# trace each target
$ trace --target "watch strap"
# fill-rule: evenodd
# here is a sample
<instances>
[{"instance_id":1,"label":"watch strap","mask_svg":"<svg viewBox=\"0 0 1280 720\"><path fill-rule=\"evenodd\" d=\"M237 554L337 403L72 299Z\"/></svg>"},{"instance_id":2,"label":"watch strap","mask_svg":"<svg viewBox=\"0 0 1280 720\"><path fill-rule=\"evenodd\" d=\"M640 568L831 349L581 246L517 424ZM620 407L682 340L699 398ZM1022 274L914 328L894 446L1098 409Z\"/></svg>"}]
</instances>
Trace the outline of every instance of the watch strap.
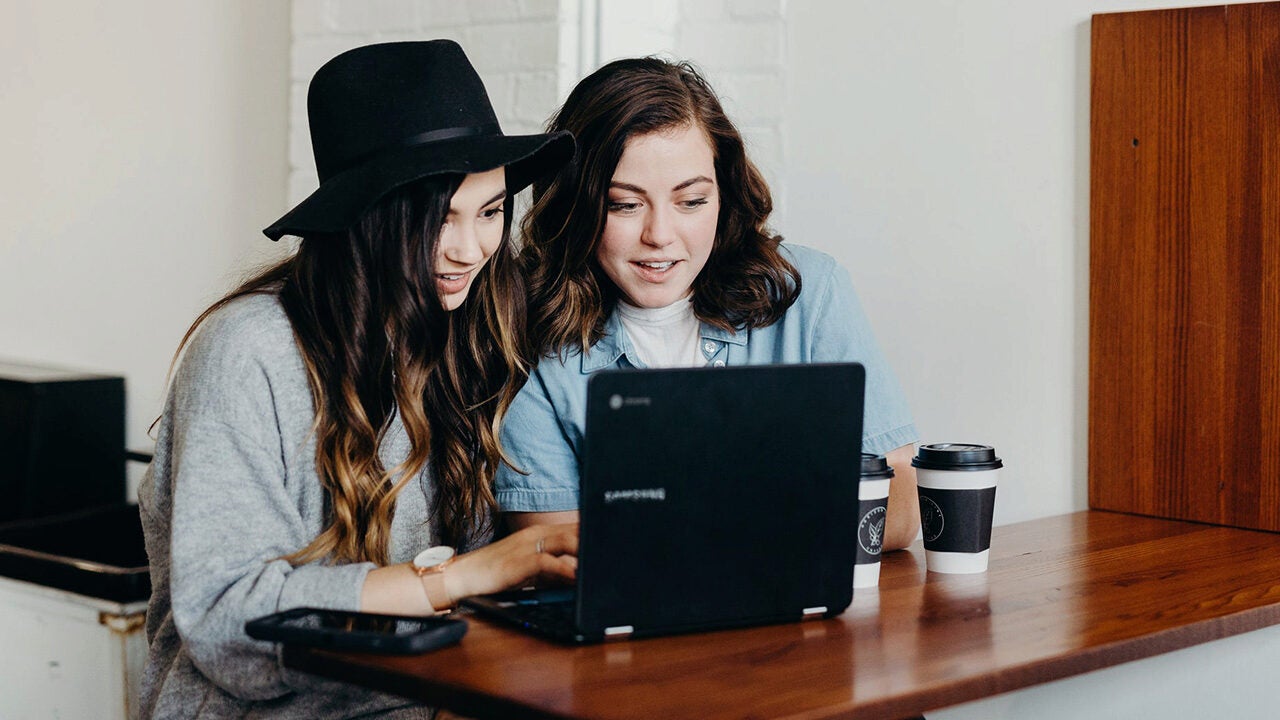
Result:
<instances>
[{"instance_id":1,"label":"watch strap","mask_svg":"<svg viewBox=\"0 0 1280 720\"><path fill-rule=\"evenodd\" d=\"M432 609L438 613L453 610L454 604L445 585L442 564L436 571L420 575L426 598Z\"/></svg>"},{"instance_id":2,"label":"watch strap","mask_svg":"<svg viewBox=\"0 0 1280 720\"><path fill-rule=\"evenodd\" d=\"M426 598L432 610L438 613L450 611L455 604L449 594L444 582L444 573L446 569L454 560L456 556L451 556L444 561L434 565L423 567L413 563L411 565L421 581Z\"/></svg>"}]
</instances>

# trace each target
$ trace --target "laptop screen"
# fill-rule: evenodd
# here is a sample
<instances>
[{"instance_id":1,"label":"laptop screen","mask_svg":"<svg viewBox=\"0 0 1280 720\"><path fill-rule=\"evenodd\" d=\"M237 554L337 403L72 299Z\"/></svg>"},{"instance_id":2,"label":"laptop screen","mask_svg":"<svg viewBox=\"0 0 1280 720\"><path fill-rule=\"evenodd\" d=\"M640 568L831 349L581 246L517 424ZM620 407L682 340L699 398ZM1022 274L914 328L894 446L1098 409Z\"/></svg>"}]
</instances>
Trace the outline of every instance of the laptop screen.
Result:
<instances>
[{"instance_id":1,"label":"laptop screen","mask_svg":"<svg viewBox=\"0 0 1280 720\"><path fill-rule=\"evenodd\" d=\"M630 628L637 634L655 634L801 618L806 611L832 615L848 607L852 594L865 370L857 363L605 371L590 378L581 483L581 511L577 625L587 635L613 628Z\"/></svg>"}]
</instances>

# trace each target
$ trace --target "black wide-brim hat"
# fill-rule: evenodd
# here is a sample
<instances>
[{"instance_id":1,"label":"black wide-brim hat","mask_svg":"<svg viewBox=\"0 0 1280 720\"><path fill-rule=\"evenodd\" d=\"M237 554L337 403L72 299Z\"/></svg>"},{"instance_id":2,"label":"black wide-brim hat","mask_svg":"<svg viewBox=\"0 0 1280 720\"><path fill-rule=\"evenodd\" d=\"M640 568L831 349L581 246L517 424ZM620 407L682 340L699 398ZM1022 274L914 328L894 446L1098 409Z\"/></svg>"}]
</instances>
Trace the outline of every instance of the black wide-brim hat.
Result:
<instances>
[{"instance_id":1,"label":"black wide-brim hat","mask_svg":"<svg viewBox=\"0 0 1280 720\"><path fill-rule=\"evenodd\" d=\"M353 49L331 59L315 73L308 91L308 113L313 151L320 182L319 188L263 232L274 241L285 235L305 236L316 233L341 233L355 224L380 198L399 186L434 174L486 172L505 165L508 192L513 194L572 159L574 148L572 136L566 132L518 136L503 135L482 81L458 44L449 40L376 44Z\"/></svg>"}]
</instances>

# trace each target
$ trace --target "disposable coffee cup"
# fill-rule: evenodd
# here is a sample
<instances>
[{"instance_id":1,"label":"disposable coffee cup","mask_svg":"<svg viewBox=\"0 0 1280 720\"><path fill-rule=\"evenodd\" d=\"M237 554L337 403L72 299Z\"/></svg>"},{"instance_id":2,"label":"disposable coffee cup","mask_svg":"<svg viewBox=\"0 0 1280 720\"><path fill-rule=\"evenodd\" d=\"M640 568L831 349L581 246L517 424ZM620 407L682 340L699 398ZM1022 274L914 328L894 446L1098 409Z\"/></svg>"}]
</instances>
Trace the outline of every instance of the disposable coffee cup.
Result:
<instances>
[{"instance_id":1,"label":"disposable coffee cup","mask_svg":"<svg viewBox=\"0 0 1280 720\"><path fill-rule=\"evenodd\" d=\"M858 532L853 584L854 588L877 587L881 564L881 554L887 514L887 505L890 486L894 472L884 456L862 453L859 488Z\"/></svg>"},{"instance_id":2,"label":"disposable coffee cup","mask_svg":"<svg viewBox=\"0 0 1280 720\"><path fill-rule=\"evenodd\" d=\"M927 569L932 572L961 574L983 572L987 570L998 471L1004 465L991 446L959 443L939 443L920 446L912 463L916 470L921 522Z\"/></svg>"}]
</instances>

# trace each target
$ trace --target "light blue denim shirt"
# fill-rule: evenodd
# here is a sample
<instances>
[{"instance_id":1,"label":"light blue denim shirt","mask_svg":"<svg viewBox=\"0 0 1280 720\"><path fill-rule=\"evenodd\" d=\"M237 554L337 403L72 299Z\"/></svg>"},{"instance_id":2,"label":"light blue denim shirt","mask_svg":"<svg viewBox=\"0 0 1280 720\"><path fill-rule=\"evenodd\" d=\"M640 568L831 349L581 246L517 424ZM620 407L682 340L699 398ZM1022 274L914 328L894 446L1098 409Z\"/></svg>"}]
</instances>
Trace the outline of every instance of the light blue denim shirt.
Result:
<instances>
[{"instance_id":1,"label":"light blue denim shirt","mask_svg":"<svg viewBox=\"0 0 1280 720\"><path fill-rule=\"evenodd\" d=\"M916 441L918 437L901 387L879 349L846 270L831 257L808 247L785 244L781 248L803 279L799 297L783 318L768 327L732 332L703 324L701 331L701 350L708 366L857 361L866 368L863 451L882 454ZM584 436L587 384L590 374L608 368L644 367L615 312L606 322L605 335L587 353L569 352L563 357L543 358L509 409L501 434L504 450L524 475L503 465L496 476L496 498L503 511L534 512L573 510L578 509L580 453Z\"/></svg>"}]
</instances>

